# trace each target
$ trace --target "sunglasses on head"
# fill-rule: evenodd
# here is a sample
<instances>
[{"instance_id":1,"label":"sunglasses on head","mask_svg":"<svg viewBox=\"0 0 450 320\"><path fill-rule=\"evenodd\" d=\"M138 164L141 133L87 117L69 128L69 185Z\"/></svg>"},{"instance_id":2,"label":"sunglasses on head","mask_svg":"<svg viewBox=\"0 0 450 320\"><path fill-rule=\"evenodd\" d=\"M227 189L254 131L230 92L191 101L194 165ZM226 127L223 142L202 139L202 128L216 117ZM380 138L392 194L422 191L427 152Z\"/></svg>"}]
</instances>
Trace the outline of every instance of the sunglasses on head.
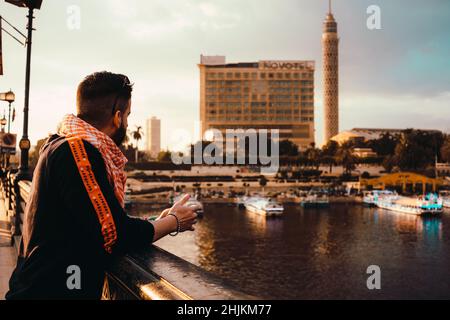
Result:
<instances>
[{"instance_id":1,"label":"sunglasses on head","mask_svg":"<svg viewBox=\"0 0 450 320\"><path fill-rule=\"evenodd\" d=\"M132 84L127 76L123 76L123 80L122 85L117 95L114 103L112 109L112 114L113 116L117 108L117 104L121 94L124 89L124 88L133 86L132 85Z\"/></svg>"}]
</instances>

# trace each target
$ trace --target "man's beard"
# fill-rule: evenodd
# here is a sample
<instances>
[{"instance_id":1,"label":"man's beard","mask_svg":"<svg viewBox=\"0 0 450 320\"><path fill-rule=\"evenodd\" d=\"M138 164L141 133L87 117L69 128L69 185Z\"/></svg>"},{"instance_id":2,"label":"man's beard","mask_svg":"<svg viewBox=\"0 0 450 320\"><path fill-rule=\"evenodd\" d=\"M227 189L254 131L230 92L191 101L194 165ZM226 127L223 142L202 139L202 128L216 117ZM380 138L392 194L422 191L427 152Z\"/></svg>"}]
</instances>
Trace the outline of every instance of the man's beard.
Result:
<instances>
[{"instance_id":1,"label":"man's beard","mask_svg":"<svg viewBox=\"0 0 450 320\"><path fill-rule=\"evenodd\" d=\"M123 120L120 128L112 135L111 139L115 142L118 147L120 147L124 141L126 136L126 129L123 125Z\"/></svg>"}]
</instances>

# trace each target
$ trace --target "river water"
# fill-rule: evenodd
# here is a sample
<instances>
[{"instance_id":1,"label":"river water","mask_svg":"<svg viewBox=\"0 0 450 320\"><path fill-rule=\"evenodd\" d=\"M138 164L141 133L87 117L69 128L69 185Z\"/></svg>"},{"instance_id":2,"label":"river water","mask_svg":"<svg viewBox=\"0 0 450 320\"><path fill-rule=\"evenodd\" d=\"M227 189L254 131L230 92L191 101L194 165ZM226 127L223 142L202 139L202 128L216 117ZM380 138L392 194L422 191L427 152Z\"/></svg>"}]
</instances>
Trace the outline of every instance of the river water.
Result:
<instances>
[{"instance_id":1,"label":"river water","mask_svg":"<svg viewBox=\"0 0 450 320\"><path fill-rule=\"evenodd\" d=\"M194 232L186 232L175 237L166 236L155 244L223 278L246 293L269 299L450 299L450 211L437 218L423 218L375 208L365 208L359 205L337 204L325 209L304 209L297 205L285 205L285 215L279 218L266 218L229 205L205 205L204 217L199 221ZM367 267L375 264L381 269L381 290L368 290L367 285ZM136 206L130 213L139 216L151 214L152 210L147 206Z\"/></svg>"}]
</instances>

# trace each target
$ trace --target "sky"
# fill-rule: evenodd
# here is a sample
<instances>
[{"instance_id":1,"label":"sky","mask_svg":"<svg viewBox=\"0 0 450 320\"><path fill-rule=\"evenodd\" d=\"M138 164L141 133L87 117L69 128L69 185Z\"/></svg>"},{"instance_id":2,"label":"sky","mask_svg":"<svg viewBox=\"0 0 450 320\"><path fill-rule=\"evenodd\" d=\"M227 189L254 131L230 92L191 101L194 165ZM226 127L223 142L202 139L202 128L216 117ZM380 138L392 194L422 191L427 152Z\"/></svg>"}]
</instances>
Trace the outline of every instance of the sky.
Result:
<instances>
[{"instance_id":1,"label":"sky","mask_svg":"<svg viewBox=\"0 0 450 320\"><path fill-rule=\"evenodd\" d=\"M315 82L315 141L320 145L323 138L323 124L321 40L322 24L328 9L328 0L58 0L44 0L41 10L35 12L32 52L29 134L32 144L56 130L57 124L66 113L75 113L75 94L78 83L89 73L105 70L126 74L134 84L132 111L129 120L130 130L138 125L145 127L145 119L156 116L161 119L162 147L174 148L177 143L176 130L185 129L194 139L199 115L199 55L225 55L228 62L249 62L261 60L312 60L316 61ZM340 37L339 57L340 97L340 131L358 127L439 129L450 133L450 0L335 0L332 5ZM3 33L3 53L4 75L0 77L0 93L12 89L16 94L16 120L12 126L12 131L22 133L26 49ZM25 33L26 21L26 10L0 1L0 14ZM370 30L367 26L367 9L371 4L380 7L381 29ZM7 108L7 103L0 102L0 117Z\"/></svg>"}]
</instances>

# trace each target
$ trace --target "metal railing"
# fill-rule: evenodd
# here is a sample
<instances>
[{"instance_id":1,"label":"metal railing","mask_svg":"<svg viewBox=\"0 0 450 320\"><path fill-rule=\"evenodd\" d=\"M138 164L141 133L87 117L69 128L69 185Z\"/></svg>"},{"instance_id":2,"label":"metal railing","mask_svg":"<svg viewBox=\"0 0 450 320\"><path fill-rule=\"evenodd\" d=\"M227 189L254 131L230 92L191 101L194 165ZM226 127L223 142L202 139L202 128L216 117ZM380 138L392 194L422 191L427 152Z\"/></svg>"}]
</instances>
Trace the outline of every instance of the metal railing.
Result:
<instances>
[{"instance_id":1,"label":"metal railing","mask_svg":"<svg viewBox=\"0 0 450 320\"><path fill-rule=\"evenodd\" d=\"M220 278L152 244L148 249L130 253L117 259L107 271L103 291L103 299L109 299L174 300L203 300L212 299L223 300L242 299L246 300L257 298L243 293ZM14 172L9 172L1 177L1 191L5 200L5 206L11 221L13 240L18 251L23 227L25 207L31 191L31 181L16 181Z\"/></svg>"}]
</instances>

